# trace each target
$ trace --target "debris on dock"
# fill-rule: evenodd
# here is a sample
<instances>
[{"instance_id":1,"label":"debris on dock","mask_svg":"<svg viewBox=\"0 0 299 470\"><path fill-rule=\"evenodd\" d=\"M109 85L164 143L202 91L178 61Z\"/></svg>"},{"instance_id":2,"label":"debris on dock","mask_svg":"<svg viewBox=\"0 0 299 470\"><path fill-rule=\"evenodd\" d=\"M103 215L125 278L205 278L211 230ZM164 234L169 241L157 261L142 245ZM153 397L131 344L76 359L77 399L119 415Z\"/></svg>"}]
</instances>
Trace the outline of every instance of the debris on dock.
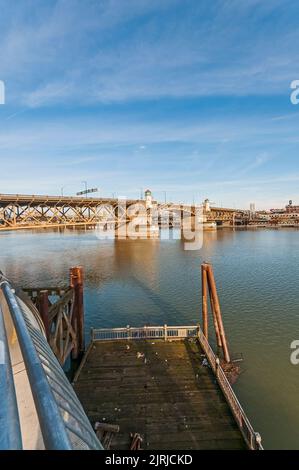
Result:
<instances>
[{"instance_id":1,"label":"debris on dock","mask_svg":"<svg viewBox=\"0 0 299 470\"><path fill-rule=\"evenodd\" d=\"M150 340L139 339L130 341L129 351L124 341L95 341L86 358L84 365L74 383L75 389L91 422L95 423L104 415L107 423L115 423L120 429L109 442L110 449L129 449L140 445L145 449L242 449L246 448L242 435L234 419L230 409L210 367L206 367L206 362L202 360L202 351L198 341L186 339L172 341L156 340L154 345ZM146 364L140 357L147 358Z\"/></svg>"}]
</instances>

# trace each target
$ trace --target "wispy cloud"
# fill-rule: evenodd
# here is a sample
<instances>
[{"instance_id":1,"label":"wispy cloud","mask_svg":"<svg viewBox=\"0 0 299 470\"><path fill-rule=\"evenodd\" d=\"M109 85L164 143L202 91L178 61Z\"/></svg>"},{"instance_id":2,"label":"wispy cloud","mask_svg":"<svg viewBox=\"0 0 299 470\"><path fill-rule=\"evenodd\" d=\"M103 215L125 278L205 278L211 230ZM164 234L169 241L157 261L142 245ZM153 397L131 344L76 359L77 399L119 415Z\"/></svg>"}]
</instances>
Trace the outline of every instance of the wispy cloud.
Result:
<instances>
[{"instance_id":1,"label":"wispy cloud","mask_svg":"<svg viewBox=\"0 0 299 470\"><path fill-rule=\"evenodd\" d=\"M297 9L294 2L273 0L269 2L251 0L244 2L218 0L208 5L204 2L126 0L115 0L96 2L89 0L83 3L75 0L67 1L60 0L54 3L33 2L35 15L29 18L30 1L18 9L18 15L10 15L12 8L3 3L4 14L0 23L2 34L0 54L1 72L8 81L11 100L30 106L41 106L66 102L73 103L118 102L166 97L219 96L223 95L240 96L250 94L288 94L289 81L297 77L297 49L299 34L296 21Z\"/></svg>"},{"instance_id":2,"label":"wispy cloud","mask_svg":"<svg viewBox=\"0 0 299 470\"><path fill-rule=\"evenodd\" d=\"M76 186L84 177L110 194L118 190L124 193L147 186L157 191L168 190L176 198L192 198L193 193L230 204L246 204L250 201L274 201L283 204L286 197L297 197L298 142L298 111L289 101L290 82L298 77L298 62L299 32L297 22L299 8L296 2L276 0L217 0L213 2L174 0L104 0L100 1L60 0L51 3L40 0L28 0L15 7L14 3L0 0L1 16L0 78L6 82L6 105L0 108L0 135L1 191L57 192L63 184Z\"/></svg>"}]
</instances>

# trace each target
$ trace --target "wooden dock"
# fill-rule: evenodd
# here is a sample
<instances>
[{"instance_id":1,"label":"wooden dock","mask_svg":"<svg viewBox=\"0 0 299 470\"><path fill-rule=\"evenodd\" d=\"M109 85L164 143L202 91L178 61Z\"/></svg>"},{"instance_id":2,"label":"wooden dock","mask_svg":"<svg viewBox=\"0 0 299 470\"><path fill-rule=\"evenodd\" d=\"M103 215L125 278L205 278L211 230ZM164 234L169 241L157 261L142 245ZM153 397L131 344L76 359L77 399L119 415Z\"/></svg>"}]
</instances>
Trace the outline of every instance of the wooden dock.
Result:
<instances>
[{"instance_id":1,"label":"wooden dock","mask_svg":"<svg viewBox=\"0 0 299 470\"><path fill-rule=\"evenodd\" d=\"M169 326L165 337L162 336L163 327L153 335L146 327L142 329L135 329L126 335L126 329L116 329L114 335L102 333L106 330L98 330L100 338L94 337L74 380L74 388L92 424L99 422L119 426L119 432L113 435L110 449L130 449L133 434L138 433L142 438L141 449L237 449L256 448L255 435L242 409L240 420L236 419L237 415L228 400L211 364L212 357L204 351L198 333L194 333L199 327L184 331L179 328L171 330ZM241 427L246 424L245 433ZM231 388L228 393L233 393Z\"/></svg>"}]
</instances>

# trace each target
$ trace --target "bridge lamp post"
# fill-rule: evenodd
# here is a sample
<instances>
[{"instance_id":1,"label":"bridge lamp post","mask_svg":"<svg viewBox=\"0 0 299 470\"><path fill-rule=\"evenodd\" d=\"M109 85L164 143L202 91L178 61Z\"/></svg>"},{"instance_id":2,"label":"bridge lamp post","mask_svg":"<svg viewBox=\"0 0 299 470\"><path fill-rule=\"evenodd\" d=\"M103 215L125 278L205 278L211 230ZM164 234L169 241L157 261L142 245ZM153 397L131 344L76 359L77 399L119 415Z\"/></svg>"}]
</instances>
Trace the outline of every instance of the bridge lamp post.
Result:
<instances>
[{"instance_id":1,"label":"bridge lamp post","mask_svg":"<svg viewBox=\"0 0 299 470\"><path fill-rule=\"evenodd\" d=\"M80 182L83 183L85 185L86 197L87 199L87 190L88 184L87 186L87 181L84 180Z\"/></svg>"}]
</instances>

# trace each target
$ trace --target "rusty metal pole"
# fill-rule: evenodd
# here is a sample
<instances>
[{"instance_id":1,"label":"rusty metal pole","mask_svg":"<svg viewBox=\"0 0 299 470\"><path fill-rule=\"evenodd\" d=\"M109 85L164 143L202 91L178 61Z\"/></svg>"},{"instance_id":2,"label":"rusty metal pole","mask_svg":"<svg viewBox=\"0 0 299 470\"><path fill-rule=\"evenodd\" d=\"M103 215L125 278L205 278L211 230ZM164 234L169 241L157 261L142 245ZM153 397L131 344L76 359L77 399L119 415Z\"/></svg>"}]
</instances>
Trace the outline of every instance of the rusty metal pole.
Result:
<instances>
[{"instance_id":1,"label":"rusty metal pole","mask_svg":"<svg viewBox=\"0 0 299 470\"><path fill-rule=\"evenodd\" d=\"M212 315L216 338L217 342L217 346L218 348L222 348L222 343L219 330L216 313L211 290L209 282L209 277L207 277L208 279L208 286L210 301Z\"/></svg>"},{"instance_id":2,"label":"rusty metal pole","mask_svg":"<svg viewBox=\"0 0 299 470\"><path fill-rule=\"evenodd\" d=\"M207 296L207 273L206 268L207 266L204 262L201 266L201 270L202 290L202 321L203 333L207 340L208 338L208 317Z\"/></svg>"},{"instance_id":3,"label":"rusty metal pole","mask_svg":"<svg viewBox=\"0 0 299 470\"><path fill-rule=\"evenodd\" d=\"M83 291L83 267L72 267L70 270L70 287L74 288L75 297L74 304L73 316L72 321L72 325L76 333L77 341L77 347L73 351L73 358L75 359L84 352L84 314Z\"/></svg>"},{"instance_id":4,"label":"rusty metal pole","mask_svg":"<svg viewBox=\"0 0 299 470\"><path fill-rule=\"evenodd\" d=\"M38 307L45 329L46 337L49 342L50 334L49 313L49 308L48 291L46 290L41 290L39 294L38 303Z\"/></svg>"},{"instance_id":5,"label":"rusty metal pole","mask_svg":"<svg viewBox=\"0 0 299 470\"><path fill-rule=\"evenodd\" d=\"M222 344L222 347L225 361L228 363L230 362L230 357L227 344L225 332L222 320L221 310L220 307L217 291L214 277L212 265L208 264L207 270L209 282L210 287L213 300L213 303L216 317L218 326L219 328L219 332Z\"/></svg>"}]
</instances>

